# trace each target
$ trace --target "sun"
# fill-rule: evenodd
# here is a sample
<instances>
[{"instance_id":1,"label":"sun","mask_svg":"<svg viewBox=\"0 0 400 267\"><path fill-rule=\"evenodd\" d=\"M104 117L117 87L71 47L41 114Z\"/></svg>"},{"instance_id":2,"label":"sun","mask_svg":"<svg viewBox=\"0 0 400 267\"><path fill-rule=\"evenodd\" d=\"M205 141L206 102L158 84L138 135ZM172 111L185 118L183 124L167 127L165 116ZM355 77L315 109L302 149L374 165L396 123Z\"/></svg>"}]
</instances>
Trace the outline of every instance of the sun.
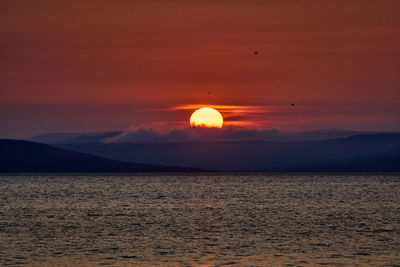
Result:
<instances>
[{"instance_id":1,"label":"sun","mask_svg":"<svg viewBox=\"0 0 400 267\"><path fill-rule=\"evenodd\" d=\"M216 128L222 128L223 124L223 118L220 112L212 108L208 107L203 107L193 112L190 118L190 123L191 127L197 127Z\"/></svg>"}]
</instances>

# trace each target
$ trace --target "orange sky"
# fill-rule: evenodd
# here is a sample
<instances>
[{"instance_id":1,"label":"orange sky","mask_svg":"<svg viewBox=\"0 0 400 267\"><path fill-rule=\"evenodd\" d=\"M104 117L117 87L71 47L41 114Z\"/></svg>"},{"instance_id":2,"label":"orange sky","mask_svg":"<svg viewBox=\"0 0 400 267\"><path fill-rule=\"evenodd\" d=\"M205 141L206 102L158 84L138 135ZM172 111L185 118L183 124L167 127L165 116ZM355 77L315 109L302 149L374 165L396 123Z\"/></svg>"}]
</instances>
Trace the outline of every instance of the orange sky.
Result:
<instances>
[{"instance_id":1,"label":"orange sky","mask_svg":"<svg viewBox=\"0 0 400 267\"><path fill-rule=\"evenodd\" d=\"M189 112L144 112L143 109L168 109L176 106L193 104L263 106L268 112L257 117L241 114L243 121L253 122L252 127L275 127L291 129L328 128L354 128L376 130L400 130L400 1L361 0L313 1L309 0L275 1L241 1L237 0L207 1L150 0L142 1L125 0L115 1L57 1L3 0L0 4L0 120L1 136L20 136L49 131L80 131L121 129L140 124L164 122L184 122ZM296 114L288 106L296 102ZM99 122L96 114L103 114Z\"/></svg>"}]
</instances>

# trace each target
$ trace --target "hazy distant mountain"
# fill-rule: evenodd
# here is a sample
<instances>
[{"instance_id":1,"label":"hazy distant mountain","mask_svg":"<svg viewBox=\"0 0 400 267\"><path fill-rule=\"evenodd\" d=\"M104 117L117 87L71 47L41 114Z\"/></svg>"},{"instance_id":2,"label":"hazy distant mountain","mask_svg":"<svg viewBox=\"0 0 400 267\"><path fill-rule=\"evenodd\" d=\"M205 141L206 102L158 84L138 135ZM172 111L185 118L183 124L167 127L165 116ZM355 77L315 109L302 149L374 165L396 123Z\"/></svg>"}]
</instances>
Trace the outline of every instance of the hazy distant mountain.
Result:
<instances>
[{"instance_id":1,"label":"hazy distant mountain","mask_svg":"<svg viewBox=\"0 0 400 267\"><path fill-rule=\"evenodd\" d=\"M175 167L162 166L143 164L139 164L128 162L123 162L77 152L62 149L43 144L26 141L0 139L0 172L5 173L39 172L43 173L56 172L146 172L167 172L200 171L199 169L194 169Z\"/></svg>"},{"instance_id":2,"label":"hazy distant mountain","mask_svg":"<svg viewBox=\"0 0 400 267\"><path fill-rule=\"evenodd\" d=\"M122 133L122 131L113 131L109 132L105 132L85 133L47 133L35 136L27 140L30 141L37 142L46 144L65 143L85 143L102 142L104 139L113 137Z\"/></svg>"},{"instance_id":3,"label":"hazy distant mountain","mask_svg":"<svg viewBox=\"0 0 400 267\"><path fill-rule=\"evenodd\" d=\"M185 142L212 141L302 141L323 140L344 138L360 134L370 134L379 132L367 132L351 131L339 129L325 129L306 131L299 131L295 132L287 131L281 131L274 129L247 129L232 127L228 127L221 129L195 129L191 128L179 129L174 129L165 133L161 133L153 129L139 128L134 130L124 131L119 131L92 133L51 133L39 135L31 138L29 141L51 144L94 143L162 143Z\"/></svg>"},{"instance_id":4,"label":"hazy distant mountain","mask_svg":"<svg viewBox=\"0 0 400 267\"><path fill-rule=\"evenodd\" d=\"M318 141L272 142L247 141L237 142L190 142L168 143L116 143L66 144L59 145L59 147L101 156L118 160L155 164L197 167L207 169L229 171L352 171L400 171L400 134L371 134L351 136L347 138Z\"/></svg>"},{"instance_id":5,"label":"hazy distant mountain","mask_svg":"<svg viewBox=\"0 0 400 267\"><path fill-rule=\"evenodd\" d=\"M105 142L110 143L164 143L179 142L230 141L300 141L323 140L338 138L343 138L362 133L372 133L370 132L359 132L336 129L327 129L307 131L300 131L296 132L290 131L280 131L276 129L252 129L233 127L225 127L221 129L193 128L173 129L164 133L153 129L140 128L122 132L122 133L111 138L105 139Z\"/></svg>"}]
</instances>

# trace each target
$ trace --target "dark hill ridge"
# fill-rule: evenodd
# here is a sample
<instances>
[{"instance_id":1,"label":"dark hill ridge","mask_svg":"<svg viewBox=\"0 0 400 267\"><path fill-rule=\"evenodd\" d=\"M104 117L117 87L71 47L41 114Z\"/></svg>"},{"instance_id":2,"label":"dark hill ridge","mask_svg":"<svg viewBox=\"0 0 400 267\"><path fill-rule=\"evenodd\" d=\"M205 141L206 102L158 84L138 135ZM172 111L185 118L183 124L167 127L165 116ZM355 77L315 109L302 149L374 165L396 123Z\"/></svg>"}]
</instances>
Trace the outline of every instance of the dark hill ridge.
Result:
<instances>
[{"instance_id":1,"label":"dark hill ridge","mask_svg":"<svg viewBox=\"0 0 400 267\"><path fill-rule=\"evenodd\" d=\"M172 131L167 134L160 134L151 130L139 129L139 130L127 132L121 137L120 135L124 133L123 131L95 132L87 133L47 133L34 136L26 141L30 141L53 145L58 144L63 144L102 143L109 143L109 139L114 139L111 143L140 143L147 142L158 143L162 139L168 139L163 142L174 142L173 137L177 133L183 142L196 141L195 139L187 140L189 134L186 130ZM274 142L279 141L311 141L344 138L360 134L376 134L380 132L369 132L351 131L340 129L323 129L307 131L291 132L285 132L274 129L270 129L258 131L233 129L224 129L226 135L223 140L218 139L218 136L203 136L211 139L207 141L246 141L270 141ZM206 140L200 137L197 141Z\"/></svg>"},{"instance_id":2,"label":"dark hill ridge","mask_svg":"<svg viewBox=\"0 0 400 267\"><path fill-rule=\"evenodd\" d=\"M73 173L88 172L186 172L201 171L200 169L163 166L157 165L131 163L113 160L78 152L65 150L47 145L28 141L0 139L0 173L7 173L40 172L40 173L63 172Z\"/></svg>"},{"instance_id":3,"label":"dark hill ridge","mask_svg":"<svg viewBox=\"0 0 400 267\"><path fill-rule=\"evenodd\" d=\"M192 166L206 169L228 171L275 171L284 172L289 171L306 172L310 171L351 172L369 172L400 171L400 134L368 134L364 135L357 135L346 138L320 141L267 142L259 141L223 142L197 142L175 143L114 143L68 144L58 145L60 147L119 160L136 162L138 161L153 164L180 166Z\"/></svg>"}]
</instances>

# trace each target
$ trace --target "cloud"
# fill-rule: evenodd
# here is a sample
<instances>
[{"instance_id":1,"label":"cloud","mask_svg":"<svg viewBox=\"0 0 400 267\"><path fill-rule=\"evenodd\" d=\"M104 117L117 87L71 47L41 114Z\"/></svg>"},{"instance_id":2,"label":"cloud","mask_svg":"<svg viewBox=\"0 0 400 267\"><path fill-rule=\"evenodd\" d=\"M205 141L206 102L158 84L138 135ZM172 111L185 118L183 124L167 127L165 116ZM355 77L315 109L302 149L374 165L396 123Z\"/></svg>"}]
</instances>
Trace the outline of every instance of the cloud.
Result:
<instances>
[{"instance_id":1,"label":"cloud","mask_svg":"<svg viewBox=\"0 0 400 267\"><path fill-rule=\"evenodd\" d=\"M154 127L140 127L135 129L131 129L121 134L110 139L107 139L106 142L115 142L119 143L132 142L136 143L151 142L149 143L180 142L205 141L223 141L246 140L251 140L258 139L263 136L267 136L271 137L279 132L273 129L269 130L248 130L235 127L227 127L222 129L212 128L183 128L181 129L177 128L166 131L161 131Z\"/></svg>"},{"instance_id":2,"label":"cloud","mask_svg":"<svg viewBox=\"0 0 400 267\"><path fill-rule=\"evenodd\" d=\"M177 113L186 114L187 117L194 111L203 107L211 107L218 110L223 115L224 121L224 126L237 126L251 128L264 128L263 124L273 119L269 114L286 114L291 108L290 106L264 105L223 105L201 104L189 104L185 105L179 105L167 107L138 108L132 109L133 112L149 112L166 114ZM188 123L185 121L181 121L181 123Z\"/></svg>"},{"instance_id":3,"label":"cloud","mask_svg":"<svg viewBox=\"0 0 400 267\"><path fill-rule=\"evenodd\" d=\"M103 142L110 143L160 143L183 142L235 141L284 141L307 140L319 140L335 138L342 138L361 133L350 131L333 129L296 132L280 131L276 129L252 129L233 126L225 127L221 129L213 128L177 128L164 131L161 131L155 127L143 127L133 128L118 135L112 138L107 139Z\"/></svg>"}]
</instances>

